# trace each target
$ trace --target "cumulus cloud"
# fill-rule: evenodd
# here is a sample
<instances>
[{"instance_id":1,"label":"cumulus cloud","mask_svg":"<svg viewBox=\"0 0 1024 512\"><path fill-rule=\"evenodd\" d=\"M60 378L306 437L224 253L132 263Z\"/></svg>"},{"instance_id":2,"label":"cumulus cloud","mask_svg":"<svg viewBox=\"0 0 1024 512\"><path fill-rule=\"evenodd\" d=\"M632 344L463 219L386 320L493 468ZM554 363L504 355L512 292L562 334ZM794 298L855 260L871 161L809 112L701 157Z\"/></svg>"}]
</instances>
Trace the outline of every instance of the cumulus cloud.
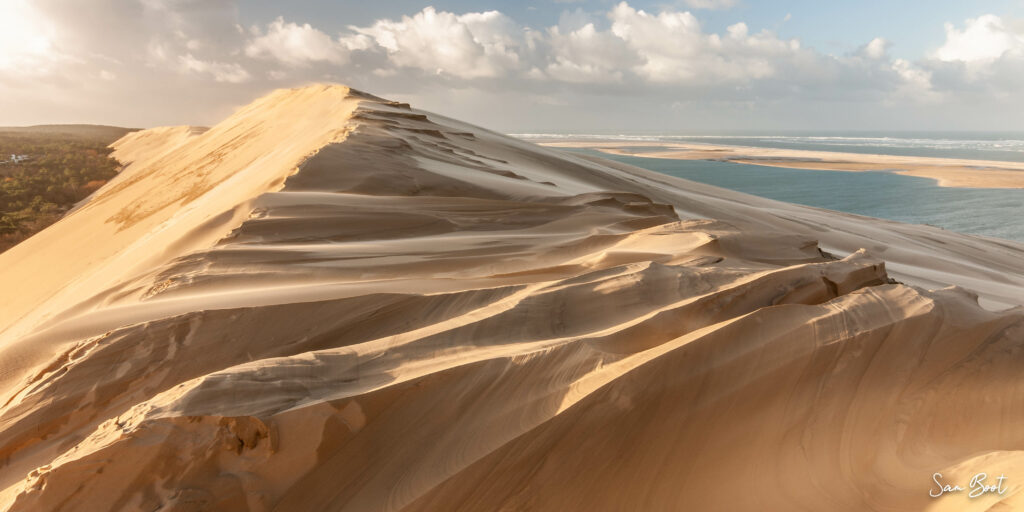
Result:
<instances>
[{"instance_id":1,"label":"cumulus cloud","mask_svg":"<svg viewBox=\"0 0 1024 512\"><path fill-rule=\"evenodd\" d=\"M574 83L622 82L625 72L643 62L642 57L627 45L625 41L608 32L598 31L593 23L588 23L576 29L564 29L560 27L552 27L548 33L549 54L547 64L540 68L534 67L531 77L541 79L551 79Z\"/></svg>"},{"instance_id":2,"label":"cumulus cloud","mask_svg":"<svg viewBox=\"0 0 1024 512\"><path fill-rule=\"evenodd\" d=\"M938 90L957 94L960 101L979 101L987 99L995 99L1001 101L1013 101L1024 87L1024 26L1010 22L992 14L986 14L977 18L965 20L962 30L951 23L946 23L946 41L920 64L931 73Z\"/></svg>"},{"instance_id":3,"label":"cumulus cloud","mask_svg":"<svg viewBox=\"0 0 1024 512\"><path fill-rule=\"evenodd\" d=\"M523 44L520 30L511 19L497 11L476 12L457 15L428 7L413 16L403 16L399 21L381 20L368 27L349 27L355 32L370 38L386 51L391 63L399 67L415 68L436 74L465 78L490 78L502 76L519 67L519 47Z\"/></svg>"},{"instance_id":4,"label":"cumulus cloud","mask_svg":"<svg viewBox=\"0 0 1024 512\"><path fill-rule=\"evenodd\" d=\"M179 56L179 62L181 67L185 72L189 72L210 75L216 82L241 83L250 80L251 76L246 70L236 63L209 62L200 60L196 58L191 54Z\"/></svg>"},{"instance_id":5,"label":"cumulus cloud","mask_svg":"<svg viewBox=\"0 0 1024 512\"><path fill-rule=\"evenodd\" d=\"M197 87L203 90L202 100L212 105L231 97L248 98L274 87L316 80L340 81L386 94L460 90L500 98L516 92L552 107L568 108L581 96L615 93L627 101L736 106L747 110L766 103L815 101L849 105L906 105L976 97L1012 98L1024 85L1024 27L990 14L946 26L946 40L939 48L916 59L898 59L889 54L893 43L880 36L837 56L826 54L742 21L714 31L702 25L702 13L669 8L646 11L623 1L601 12L579 8L565 12L554 26L527 26L497 11L456 13L430 7L398 18L381 19L333 32L281 16L246 29L240 25L238 0L88 0L88 8L79 0L1 0L16 13L31 39L0 31L0 69L21 69L22 73L0 73L0 107L19 104L18 98L37 97L44 86L63 91L97 91L91 101L98 104L106 94L139 95L135 111L169 109L169 105L148 106L149 96L136 91L167 90L179 107L198 101L182 91ZM674 3L698 9L731 7L735 1L695 0ZM10 18L0 19L0 29L10 25ZM182 120L192 120L181 107Z\"/></svg>"},{"instance_id":6,"label":"cumulus cloud","mask_svg":"<svg viewBox=\"0 0 1024 512\"><path fill-rule=\"evenodd\" d=\"M747 25L741 22L728 27L725 34L705 33L696 17L690 13L665 11L655 14L636 9L623 2L613 8L609 16L612 23L610 31L641 56L644 62L634 69L638 76L655 83L741 83L774 75L778 69L777 62L797 56L801 50L798 40L782 40L766 30L751 35Z\"/></svg>"},{"instance_id":7,"label":"cumulus cloud","mask_svg":"<svg viewBox=\"0 0 1024 512\"><path fill-rule=\"evenodd\" d=\"M283 17L279 17L268 25L265 34L258 27L254 30L256 37L248 43L244 53L251 57L266 57L273 58L289 66L300 66L319 61L342 65L348 58L348 47L342 41L332 39L329 35L314 28L309 24L298 25L294 23L285 23Z\"/></svg>"},{"instance_id":8,"label":"cumulus cloud","mask_svg":"<svg viewBox=\"0 0 1024 512\"><path fill-rule=\"evenodd\" d=\"M935 57L942 61L960 61L964 62L987 61L992 61L1008 53L1013 53L1019 55L1024 52L1024 33L1010 31L999 16L988 14L974 19L967 19L963 31L950 23L945 23L946 41L935 53Z\"/></svg>"},{"instance_id":9,"label":"cumulus cloud","mask_svg":"<svg viewBox=\"0 0 1024 512\"><path fill-rule=\"evenodd\" d=\"M455 13L429 7L398 19L380 19L365 26L352 26L331 35L310 24L298 24L279 17L265 25L241 29L234 0L136 0L127 7L117 0L98 0L97 11L126 29L114 35L74 22L65 0L39 0L40 11L58 26L60 37L40 43L72 62L90 63L104 58L102 69L119 76L130 74L133 65L143 64L155 73L173 73L230 84L256 82L257 75L272 80L332 78L423 84L422 80L501 81L493 87L519 83L536 91L559 83L579 88L620 86L632 90L677 88L728 97L805 94L869 96L934 88L936 75L942 84L956 84L958 62L989 62L1020 53L1024 40L995 15L968 20L963 28L947 26L947 40L928 61L893 60L888 54L890 42L878 36L847 56L825 55L802 46L797 39L785 39L768 30L753 30L745 22L734 23L721 32L707 31L692 12L666 9L650 13L622 1L597 18L580 9L563 15L558 25L546 28L526 27L498 11ZM728 7L732 1L694 0L693 7ZM960 84L970 81L965 70ZM977 64L970 71L978 76Z\"/></svg>"},{"instance_id":10,"label":"cumulus cloud","mask_svg":"<svg viewBox=\"0 0 1024 512\"><path fill-rule=\"evenodd\" d=\"M885 39L881 37L876 37L861 48L861 53L867 57L873 59L880 59L885 57L890 43Z\"/></svg>"}]
</instances>

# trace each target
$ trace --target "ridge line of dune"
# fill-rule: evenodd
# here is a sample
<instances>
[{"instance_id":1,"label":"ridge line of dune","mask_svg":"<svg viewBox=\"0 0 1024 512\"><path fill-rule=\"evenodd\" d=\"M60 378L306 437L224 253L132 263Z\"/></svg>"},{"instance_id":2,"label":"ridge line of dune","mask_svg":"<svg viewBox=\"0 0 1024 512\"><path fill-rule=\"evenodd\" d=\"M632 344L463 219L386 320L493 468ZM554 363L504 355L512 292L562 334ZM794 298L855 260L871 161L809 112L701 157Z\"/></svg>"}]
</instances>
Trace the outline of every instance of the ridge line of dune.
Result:
<instances>
[{"instance_id":1,"label":"ridge line of dune","mask_svg":"<svg viewBox=\"0 0 1024 512\"><path fill-rule=\"evenodd\" d=\"M0 383L9 398L0 409L0 510L147 509L396 511L530 509L795 510L922 509L930 503L921 491L936 467L964 473L988 463L1010 468L1024 439L1000 422L1022 404L1014 392L994 392L989 382L1012 382L1021 363L1024 313L1013 292L1024 289L1018 248L964 235L779 203L680 180L604 160L565 154L349 89L313 86L270 94L198 137L184 138L185 130L163 130L168 139L137 140L139 153L118 183L51 229L65 237L86 226L95 242L167 249L129 266L83 251L101 262L79 269L84 275L104 269L78 296L46 301L44 310L63 313L0 348ZM0 286L35 267L0 255ZM61 264L73 250L34 242L33 257ZM744 493L704 492L726 480L744 481ZM994 313L978 306L979 297L1018 307ZM927 287L896 283L889 276L890 265ZM191 206L172 215L157 207L182 198ZM158 187L163 196L141 197L131 187ZM977 295L954 284L978 284Z\"/></svg>"}]
</instances>

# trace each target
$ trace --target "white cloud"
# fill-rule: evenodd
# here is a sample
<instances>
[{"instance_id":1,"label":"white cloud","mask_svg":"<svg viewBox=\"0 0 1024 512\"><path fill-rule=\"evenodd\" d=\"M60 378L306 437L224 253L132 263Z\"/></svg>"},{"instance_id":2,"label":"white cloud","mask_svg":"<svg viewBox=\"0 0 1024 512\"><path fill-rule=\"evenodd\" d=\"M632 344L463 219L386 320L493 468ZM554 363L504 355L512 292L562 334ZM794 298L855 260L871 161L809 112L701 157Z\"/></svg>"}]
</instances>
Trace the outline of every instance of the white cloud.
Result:
<instances>
[{"instance_id":1,"label":"white cloud","mask_svg":"<svg viewBox=\"0 0 1024 512\"><path fill-rule=\"evenodd\" d=\"M549 31L550 61L544 68L545 73L535 74L535 78L548 78L560 81L579 83L612 82L621 82L625 72L631 67L643 62L641 57L627 45L625 41L608 32L599 32L593 23L587 23L579 28L565 33L558 27L552 27Z\"/></svg>"},{"instance_id":2,"label":"white cloud","mask_svg":"<svg viewBox=\"0 0 1024 512\"><path fill-rule=\"evenodd\" d=\"M938 90L957 94L960 101L999 101L1004 103L1016 101L1024 87L1024 25L1018 20L1005 20L990 13L973 19L966 20L962 30L950 24L946 24L946 42L927 58L921 61L921 65L931 72L933 82ZM978 100L967 100L972 95Z\"/></svg>"},{"instance_id":3,"label":"white cloud","mask_svg":"<svg viewBox=\"0 0 1024 512\"><path fill-rule=\"evenodd\" d=\"M259 58L266 57L275 59L289 66L301 66L320 61L341 64L347 60L349 50L343 42L334 40L326 34L314 28L309 24L298 25L294 23L285 23L282 17L278 18L267 26L266 33L257 32L258 36L249 42L245 50L246 55Z\"/></svg>"},{"instance_id":4,"label":"white cloud","mask_svg":"<svg viewBox=\"0 0 1024 512\"><path fill-rule=\"evenodd\" d=\"M940 100L942 95L933 89L932 78L932 73L904 59L895 59L891 65L892 70L902 79L897 85L894 94L895 98L902 100L909 100L914 102L927 103Z\"/></svg>"},{"instance_id":5,"label":"white cloud","mask_svg":"<svg viewBox=\"0 0 1024 512\"><path fill-rule=\"evenodd\" d=\"M572 6L554 26L526 26L499 12L449 12L431 7L399 18L381 19L335 33L327 32L316 22L301 25L282 18L264 20L252 28L241 26L239 0L0 0L0 29L15 24L14 30L0 30L0 107L36 120L24 98L44 97L43 88L64 99L62 117L75 104L102 106L113 98L135 98L121 113L149 112L161 121L213 121L241 101L271 88L319 80L341 81L386 95L418 94L421 99L457 92L491 98L546 98L567 112L586 97L604 100L614 92L624 116L637 116L634 105L662 105L647 112L655 117L662 107L682 100L680 111L717 108L750 111L770 105L815 103L867 113L872 105L900 108L925 101L944 105L1021 104L1019 91L1024 90L1024 26L990 14L947 27L945 44L920 58L895 59L889 52L890 42L881 36L838 56L825 54L758 26L740 22L718 31L702 26L703 13L671 8L643 11L623 1L601 12ZM737 2L698 0L687 4L694 8L727 7ZM159 91L167 102L152 102L146 91ZM578 117L592 110L580 109L571 113ZM36 104L35 112L54 108ZM187 93L198 86L203 95ZM663 4L684 5L675 0Z\"/></svg>"},{"instance_id":6,"label":"white cloud","mask_svg":"<svg viewBox=\"0 0 1024 512\"><path fill-rule=\"evenodd\" d=\"M862 48L862 53L866 56L872 59L881 59L886 56L887 50L891 43L890 43L885 39L881 37L876 37L863 47Z\"/></svg>"},{"instance_id":7,"label":"white cloud","mask_svg":"<svg viewBox=\"0 0 1024 512\"><path fill-rule=\"evenodd\" d=\"M742 83L775 75L778 61L797 57L801 50L797 40L782 40L766 30L751 35L748 26L741 22L728 27L725 35L704 33L697 18L689 12L663 11L655 15L634 8L623 2L613 8L608 17L612 20L611 32L642 57L643 63L634 69L635 73L646 80L656 83L708 84L715 83Z\"/></svg>"},{"instance_id":8,"label":"white cloud","mask_svg":"<svg viewBox=\"0 0 1024 512\"><path fill-rule=\"evenodd\" d=\"M380 20L369 27L350 27L356 32L372 39L386 51L390 62L396 66L421 69L430 73L465 78L489 78L502 76L519 67L518 49L523 43L521 30L508 18L498 11L478 12L457 15L428 7L411 17L404 15L400 21Z\"/></svg>"},{"instance_id":9,"label":"white cloud","mask_svg":"<svg viewBox=\"0 0 1024 512\"><path fill-rule=\"evenodd\" d=\"M1020 53L1024 52L1024 33L1010 30L1000 17L991 14L987 14L974 19L967 19L963 30L958 30L951 22L945 25L946 41L935 53L936 59L944 61L961 61L965 62L988 61L994 60L1009 52Z\"/></svg>"},{"instance_id":10,"label":"white cloud","mask_svg":"<svg viewBox=\"0 0 1024 512\"><path fill-rule=\"evenodd\" d=\"M232 63L210 62L197 59L191 54L187 54L179 57L179 62L182 69L187 72L191 72L201 74L208 74L214 78L217 82L238 83L246 82L250 80L251 76L243 67L236 63Z\"/></svg>"}]
</instances>

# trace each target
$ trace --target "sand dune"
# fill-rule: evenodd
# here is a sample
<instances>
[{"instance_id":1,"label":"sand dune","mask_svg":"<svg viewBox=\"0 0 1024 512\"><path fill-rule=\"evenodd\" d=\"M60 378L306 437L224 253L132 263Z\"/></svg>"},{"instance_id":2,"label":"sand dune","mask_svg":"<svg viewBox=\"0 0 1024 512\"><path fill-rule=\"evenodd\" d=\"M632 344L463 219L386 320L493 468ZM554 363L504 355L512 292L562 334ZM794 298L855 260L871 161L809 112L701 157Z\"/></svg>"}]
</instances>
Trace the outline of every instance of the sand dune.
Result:
<instances>
[{"instance_id":1,"label":"sand dune","mask_svg":"<svg viewBox=\"0 0 1024 512\"><path fill-rule=\"evenodd\" d=\"M1021 506L1024 436L1015 419L1024 404L1019 369L1024 361L1024 246L1012 243L775 202L538 146L338 86L276 91L210 129L162 128L133 133L116 143L116 157L129 164L120 176L68 217L0 257L0 489L3 510L392 510L977 510ZM960 481L979 471L1007 474L1010 492L970 500L963 494L929 498L934 471Z\"/></svg>"},{"instance_id":2,"label":"sand dune","mask_svg":"<svg viewBox=\"0 0 1024 512\"><path fill-rule=\"evenodd\" d=\"M592 141L554 141L536 140L544 146L590 148L610 154L618 154L653 158L724 161L765 166L819 170L852 171L883 171L912 176L934 179L938 186L972 188L1024 188L1024 163L1016 162L853 153L721 145L654 142ZM650 151L655 146L661 150Z\"/></svg>"}]
</instances>

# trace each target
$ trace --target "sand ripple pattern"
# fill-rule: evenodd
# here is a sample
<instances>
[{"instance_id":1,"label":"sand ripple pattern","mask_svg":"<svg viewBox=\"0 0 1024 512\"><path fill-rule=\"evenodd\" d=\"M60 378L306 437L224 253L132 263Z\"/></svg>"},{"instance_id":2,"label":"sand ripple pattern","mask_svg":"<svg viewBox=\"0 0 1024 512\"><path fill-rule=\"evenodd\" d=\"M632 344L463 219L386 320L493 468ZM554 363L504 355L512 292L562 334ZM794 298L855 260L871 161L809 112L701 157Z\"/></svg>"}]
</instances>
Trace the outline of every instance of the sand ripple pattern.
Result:
<instances>
[{"instance_id":1,"label":"sand ripple pattern","mask_svg":"<svg viewBox=\"0 0 1024 512\"><path fill-rule=\"evenodd\" d=\"M557 152L345 88L317 86L275 93L208 131L165 128L134 134L118 144L133 160L119 183L74 215L113 224L114 259L157 243L163 253L119 273L108 264L103 285L56 289L40 302L48 314L24 314L0 324L3 405L0 409L0 502L5 510L442 511L549 510L982 510L1021 506L1024 392L1024 320L1021 248L922 227L910 227L757 199L614 164ZM935 470L951 479L981 471L1019 475L1008 495L968 501L956 495L932 501L927 494ZM265 141L297 140L288 124L268 122L282 111L321 134L294 167ZM168 193L141 202L126 191L162 179ZM187 225L151 220L172 205L195 213ZM910 279L941 286L913 286L895 281L885 267L890 254ZM119 240L136 222L150 227L139 244ZM37 243L29 248L41 254L63 250ZM227 174L217 162L242 162ZM191 172L171 162L200 162ZM977 295L999 307L980 308Z\"/></svg>"}]
</instances>

